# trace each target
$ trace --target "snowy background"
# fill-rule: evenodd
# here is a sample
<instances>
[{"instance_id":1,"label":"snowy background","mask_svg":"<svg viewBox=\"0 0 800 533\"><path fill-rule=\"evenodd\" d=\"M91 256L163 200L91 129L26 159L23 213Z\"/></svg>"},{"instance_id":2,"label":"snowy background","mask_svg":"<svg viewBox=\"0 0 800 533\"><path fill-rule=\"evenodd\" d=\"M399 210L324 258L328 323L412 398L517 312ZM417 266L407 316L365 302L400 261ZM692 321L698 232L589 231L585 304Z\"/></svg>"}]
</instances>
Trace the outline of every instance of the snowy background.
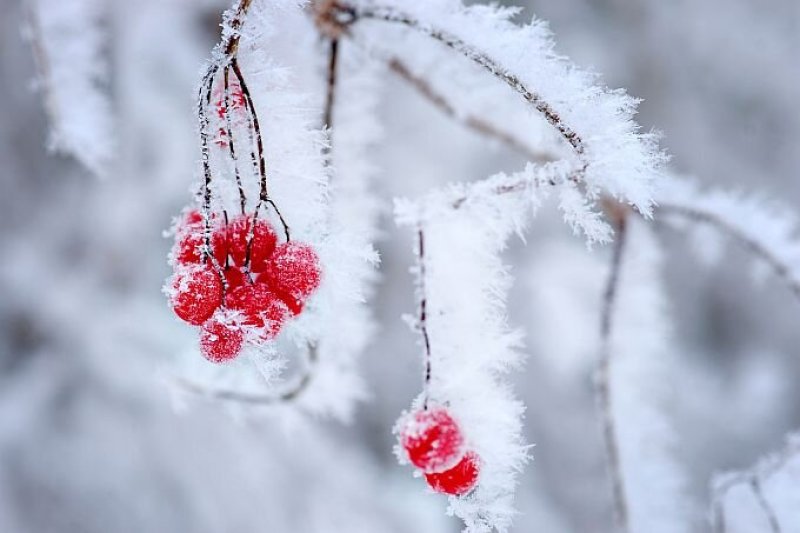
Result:
<instances>
[{"instance_id":1,"label":"snowy background","mask_svg":"<svg viewBox=\"0 0 800 533\"><path fill-rule=\"evenodd\" d=\"M392 424L419 390L421 368L417 339L399 317L414 310L411 230L396 227L391 215L392 196L418 197L440 183L480 179L496 171L519 169L522 159L453 124L396 78L388 78L379 113L386 131L374 161L380 166L379 192L382 198L381 277L373 302L378 330L359 363L370 393L347 425L331 420L262 416L201 401L178 410L164 381L172 360L196 343L193 333L173 317L161 293L170 241L161 235L187 200L197 154L192 100L201 65L217 39L221 2L188 0L112 2L105 25L117 153L110 176L98 180L72 159L47 153L47 122L40 97L30 88L36 75L30 46L21 38L25 10L18 0L0 0L0 253L0 532L209 532L459 531L460 521L444 515L445 498L429 494L393 456ZM742 188L800 207L800 5L794 0L627 2L620 0L530 0L522 16L548 19L562 53L643 101L638 119L645 129L661 129L673 169L696 176L702 183ZM659 378L671 397L663 411L675 421L674 454L690 475L687 491L694 531L706 531L710 477L717 472L748 467L766 452L780 448L785 434L800 427L800 327L800 303L773 277L758 277L737 247L722 248L702 234L691 240L659 223L653 227L663 247L665 286L675 324L669 347L670 364ZM512 375L517 393L526 405L525 434L535 457L520 476L513 531L604 533L611 530L610 500L591 379L595 364L601 291L608 268L609 246L587 251L582 239L574 237L551 206L545 206L523 242L512 239L507 255L515 280L510 296L510 320L526 332L525 364ZM740 531L770 531L768 523L756 521ZM86 102L76 97L67 112L79 114ZM783 531L800 531L800 521L783 523Z\"/></svg>"}]
</instances>

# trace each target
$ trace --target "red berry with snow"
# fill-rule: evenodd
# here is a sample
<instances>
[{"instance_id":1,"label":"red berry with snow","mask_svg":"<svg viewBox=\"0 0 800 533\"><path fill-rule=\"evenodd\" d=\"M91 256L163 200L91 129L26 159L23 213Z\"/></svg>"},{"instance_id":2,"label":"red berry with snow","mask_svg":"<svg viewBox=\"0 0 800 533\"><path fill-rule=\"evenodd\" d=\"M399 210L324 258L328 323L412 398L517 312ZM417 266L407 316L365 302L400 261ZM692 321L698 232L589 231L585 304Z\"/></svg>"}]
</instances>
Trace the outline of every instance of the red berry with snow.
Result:
<instances>
[{"instance_id":1,"label":"red berry with snow","mask_svg":"<svg viewBox=\"0 0 800 533\"><path fill-rule=\"evenodd\" d=\"M426 481L433 490L440 493L457 496L463 496L472 490L477 484L480 471L480 461L479 457L475 452L469 451L462 458L455 466L443 472L425 474Z\"/></svg>"},{"instance_id":2,"label":"red berry with snow","mask_svg":"<svg viewBox=\"0 0 800 533\"><path fill-rule=\"evenodd\" d=\"M249 282L244 272L239 268L235 266L231 266L224 271L226 283L226 295Z\"/></svg>"},{"instance_id":3,"label":"red berry with snow","mask_svg":"<svg viewBox=\"0 0 800 533\"><path fill-rule=\"evenodd\" d=\"M464 440L458 425L446 409L439 407L435 407L430 409L418 411L407 416L401 423L399 434L401 446L405 449L409 460L412 464L426 473L441 472L452 467L461 459L464 452Z\"/></svg>"},{"instance_id":4,"label":"red berry with snow","mask_svg":"<svg viewBox=\"0 0 800 533\"><path fill-rule=\"evenodd\" d=\"M200 325L213 315L222 302L223 292L222 282L219 276L212 268L204 266L194 266L179 270L173 277L169 294L172 307L177 316L188 323L195 325Z\"/></svg>"},{"instance_id":5,"label":"red berry with snow","mask_svg":"<svg viewBox=\"0 0 800 533\"><path fill-rule=\"evenodd\" d=\"M230 292L226 300L226 304L229 309L241 312L241 323L246 326L261 329L260 337L266 340L274 338L280 331L287 319L291 316L287 307L265 283L256 283L243 285Z\"/></svg>"},{"instance_id":6,"label":"red berry with snow","mask_svg":"<svg viewBox=\"0 0 800 533\"><path fill-rule=\"evenodd\" d=\"M250 250L249 267L251 272L260 272L264 270L268 260L275 250L277 237L271 225L266 220L257 220L253 229L253 236ZM239 266L244 266L247 258L247 244L248 236L252 223L252 217L240 216L235 219L228 227L227 231L229 252L234 263Z\"/></svg>"},{"instance_id":7,"label":"red berry with snow","mask_svg":"<svg viewBox=\"0 0 800 533\"><path fill-rule=\"evenodd\" d=\"M209 361L215 363L222 363L233 359L237 357L241 351L244 340L244 335L240 326L232 323L227 323L215 317L205 322L201 328L200 339L200 346L202 355Z\"/></svg>"},{"instance_id":8,"label":"red berry with snow","mask_svg":"<svg viewBox=\"0 0 800 533\"><path fill-rule=\"evenodd\" d=\"M202 259L201 248L205 244L204 221L202 214L196 210L191 210L184 215L184 219L177 229L176 234L176 242L173 248L172 254L174 262L178 265L199 264ZM225 234L220 228L215 228L212 222L211 248L214 256L220 265L224 265L227 252L227 246Z\"/></svg>"},{"instance_id":9,"label":"red berry with snow","mask_svg":"<svg viewBox=\"0 0 800 533\"><path fill-rule=\"evenodd\" d=\"M293 241L289 241L278 246L266 266L265 273L267 281L275 292L281 296L289 307L295 314L300 312L305 301L319 286L321 281L321 273L318 256L311 245Z\"/></svg>"}]
</instances>

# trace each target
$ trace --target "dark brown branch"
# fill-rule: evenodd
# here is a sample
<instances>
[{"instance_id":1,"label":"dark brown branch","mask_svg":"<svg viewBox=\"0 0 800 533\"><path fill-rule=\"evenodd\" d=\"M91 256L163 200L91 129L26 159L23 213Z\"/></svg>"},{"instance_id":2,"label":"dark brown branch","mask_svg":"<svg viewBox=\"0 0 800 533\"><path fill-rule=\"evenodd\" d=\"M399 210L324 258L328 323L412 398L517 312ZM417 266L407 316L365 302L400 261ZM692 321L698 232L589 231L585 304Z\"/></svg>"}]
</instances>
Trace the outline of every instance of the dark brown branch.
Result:
<instances>
[{"instance_id":1,"label":"dark brown branch","mask_svg":"<svg viewBox=\"0 0 800 533\"><path fill-rule=\"evenodd\" d=\"M272 394L249 393L228 389L210 388L184 378L175 378L172 382L183 390L198 396L220 400L256 405L272 405L292 401L301 395L309 386L313 378L313 370L318 358L317 347L309 343L307 350L307 354L305 367L302 373L296 379L294 383Z\"/></svg>"},{"instance_id":2,"label":"dark brown branch","mask_svg":"<svg viewBox=\"0 0 800 533\"><path fill-rule=\"evenodd\" d=\"M333 114L336 88L339 41L338 37L330 40L327 74L327 83L326 98L323 116L323 125L330 130L333 126Z\"/></svg>"},{"instance_id":3,"label":"dark brown branch","mask_svg":"<svg viewBox=\"0 0 800 533\"><path fill-rule=\"evenodd\" d=\"M361 19L369 19L400 24L408 27L426 35L442 43L483 68L500 80L504 82L534 107L551 125L557 129L566 142L570 144L578 156L582 157L585 152L583 141L580 136L564 123L559 114L537 93L529 88L515 75L507 71L496 61L485 53L477 50L458 38L443 30L424 25L409 15L387 8L376 7L372 8L357 8L341 1L334 7L341 12L352 17L354 21Z\"/></svg>"},{"instance_id":4,"label":"dark brown branch","mask_svg":"<svg viewBox=\"0 0 800 533\"><path fill-rule=\"evenodd\" d=\"M600 354L595 384L597 399L601 415L603 432L612 491L615 521L618 530L624 533L628 533L628 508L625 493L624 479L621 469L621 462L615 421L613 413L611 383L612 349L611 340L614 322L614 316L623 257L626 244L627 224L626 211L620 206L611 206L607 208L615 227L617 237L613 246L611 267L603 297L600 331Z\"/></svg>"},{"instance_id":5,"label":"dark brown branch","mask_svg":"<svg viewBox=\"0 0 800 533\"><path fill-rule=\"evenodd\" d=\"M695 208L669 204L660 204L657 209L663 214L683 217L698 222L707 224L728 235L738 242L749 252L768 264L778 277L784 281L796 297L800 298L800 280L794 277L789 266L776 257L762 244L746 235L713 213L708 212Z\"/></svg>"}]
</instances>

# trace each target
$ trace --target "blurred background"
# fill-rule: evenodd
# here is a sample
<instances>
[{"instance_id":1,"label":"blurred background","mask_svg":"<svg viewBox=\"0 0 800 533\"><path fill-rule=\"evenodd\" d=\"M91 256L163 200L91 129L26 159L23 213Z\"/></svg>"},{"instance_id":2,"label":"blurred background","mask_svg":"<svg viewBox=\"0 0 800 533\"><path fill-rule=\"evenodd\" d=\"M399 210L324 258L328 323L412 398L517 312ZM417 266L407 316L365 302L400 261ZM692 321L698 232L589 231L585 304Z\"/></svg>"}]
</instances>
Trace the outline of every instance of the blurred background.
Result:
<instances>
[{"instance_id":1,"label":"blurred background","mask_svg":"<svg viewBox=\"0 0 800 533\"><path fill-rule=\"evenodd\" d=\"M377 189L384 200L381 277L373 303L380 329L360 361L371 394L349 425L321 419L288 430L284 424L204 403L176 411L160 371L196 341L193 332L173 318L161 293L170 241L161 234L188 199L197 152L192 98L202 62L217 39L223 2L215 0L146 0L113 3L108 22L111 83L120 151L113 176L100 181L72 160L46 151L47 126L41 98L30 87L35 74L30 47L21 37L23 7L18 0L0 0L0 313L0 532L185 532L459 531L460 522L445 515L446 498L430 495L393 456L391 425L419 390L420 362L415 337L399 317L413 309L411 236L391 221L391 197L416 196L445 181L480 179L497 170L518 169L523 161L442 117L400 81L389 77L382 112L386 136L375 157L382 170ZM642 100L639 121L645 130L661 130L675 170L696 176L704 184L750 190L800 207L800 4L795 0L649 0L527 0L520 21L534 15L549 21L561 52ZM666 407L677 428L676 453L689 472L696 531L706 531L710 476L722 470L746 468L767 451L779 448L786 433L800 427L800 303L775 279L755 280L743 253L734 246L724 249L724 260L710 264L691 241L657 224L667 259L664 277L673 308L675 365L665 379L674 399ZM550 206L542 210L524 244L514 240L507 256L516 280L510 299L511 322L526 332L527 363L513 378L526 407L526 440L536 444L533 462L521 475L514 532L610 532L609 496L591 381L596 353L599 296L608 266L608 249L587 250Z\"/></svg>"}]
</instances>

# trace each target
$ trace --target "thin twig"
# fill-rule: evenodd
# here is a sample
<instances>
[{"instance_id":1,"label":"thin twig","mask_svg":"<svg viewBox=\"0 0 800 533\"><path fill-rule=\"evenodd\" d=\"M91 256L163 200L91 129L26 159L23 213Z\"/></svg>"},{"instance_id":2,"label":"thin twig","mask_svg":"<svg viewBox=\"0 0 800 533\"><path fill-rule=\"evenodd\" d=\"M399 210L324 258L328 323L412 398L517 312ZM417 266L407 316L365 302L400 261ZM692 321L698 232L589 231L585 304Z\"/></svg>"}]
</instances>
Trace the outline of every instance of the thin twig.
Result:
<instances>
[{"instance_id":1,"label":"thin twig","mask_svg":"<svg viewBox=\"0 0 800 533\"><path fill-rule=\"evenodd\" d=\"M419 303L418 328L422 336L424 348L424 362L425 366L424 381L424 392L423 409L427 410L429 401L430 391L430 383L432 375L432 358L430 338L427 327L427 305L426 282L425 243L425 238L423 229L419 226L417 235L418 243L418 269L417 273L418 279Z\"/></svg>"},{"instance_id":2,"label":"thin twig","mask_svg":"<svg viewBox=\"0 0 800 533\"><path fill-rule=\"evenodd\" d=\"M800 298L800 280L794 277L790 267L770 252L763 244L748 236L713 213L692 207L670 204L660 204L657 209L667 215L675 215L711 225L740 243L748 251L762 260L770 266L777 276L783 279L795 296Z\"/></svg>"},{"instance_id":3,"label":"thin twig","mask_svg":"<svg viewBox=\"0 0 800 533\"><path fill-rule=\"evenodd\" d=\"M772 533L781 533L781 527L774 510L764 495L762 485L800 453L800 439L794 437L789 439L782 449L774 455L767 457L748 470L726 475L725 480L717 484L712 491L712 525L715 533L726 533L726 525L724 505L724 500L728 492L735 486L745 484L750 487L771 528Z\"/></svg>"},{"instance_id":4,"label":"thin twig","mask_svg":"<svg viewBox=\"0 0 800 533\"><path fill-rule=\"evenodd\" d=\"M336 89L339 42L339 38L332 38L330 41L327 74L327 83L326 98L323 116L323 126L331 130L333 126L333 114Z\"/></svg>"},{"instance_id":5,"label":"thin twig","mask_svg":"<svg viewBox=\"0 0 800 533\"><path fill-rule=\"evenodd\" d=\"M512 135L497 128L487 121L474 115L460 116L445 96L439 93L423 78L415 74L402 62L397 58L392 58L388 60L389 69L408 83L441 112L452 119L460 121L463 125L482 135L493 138L524 156L531 162L546 163L557 159L554 154L534 150Z\"/></svg>"},{"instance_id":6,"label":"thin twig","mask_svg":"<svg viewBox=\"0 0 800 533\"><path fill-rule=\"evenodd\" d=\"M307 349L306 363L302 373L296 379L294 383L275 393L269 394L248 393L230 389L210 388L185 378L174 378L173 383L185 391L195 395L218 400L257 405L269 405L292 401L301 395L308 387L312 381L314 375L313 370L318 358L317 347L309 342Z\"/></svg>"},{"instance_id":7,"label":"thin twig","mask_svg":"<svg viewBox=\"0 0 800 533\"><path fill-rule=\"evenodd\" d=\"M227 138L230 156L233 162L235 179L238 189L240 201L240 209L243 216L246 212L246 196L244 191L239 169L238 159L236 155L231 116L230 89L230 70L226 67L224 70L224 115L228 140Z\"/></svg>"},{"instance_id":8,"label":"thin twig","mask_svg":"<svg viewBox=\"0 0 800 533\"><path fill-rule=\"evenodd\" d=\"M358 8L343 2L336 4L335 8L352 17L354 21L361 19L369 19L400 24L408 27L426 35L442 43L482 67L494 76L505 83L524 98L528 102L551 124L572 147L578 156L582 158L585 152L582 138L567 125L563 121L558 113L537 93L529 88L515 75L509 72L487 54L474 48L455 36L443 30L423 24L411 16L387 7L376 7Z\"/></svg>"},{"instance_id":9,"label":"thin twig","mask_svg":"<svg viewBox=\"0 0 800 533\"><path fill-rule=\"evenodd\" d=\"M615 521L618 530L624 533L628 532L628 508L625 493L624 479L621 468L621 461L612 402L611 382L612 350L611 339L614 322L614 316L623 257L626 244L627 226L626 211L616 206L606 210L612 215L617 237L613 246L611 267L603 297L600 331L600 355L595 383L597 399L601 413L603 432L612 491Z\"/></svg>"}]
</instances>

